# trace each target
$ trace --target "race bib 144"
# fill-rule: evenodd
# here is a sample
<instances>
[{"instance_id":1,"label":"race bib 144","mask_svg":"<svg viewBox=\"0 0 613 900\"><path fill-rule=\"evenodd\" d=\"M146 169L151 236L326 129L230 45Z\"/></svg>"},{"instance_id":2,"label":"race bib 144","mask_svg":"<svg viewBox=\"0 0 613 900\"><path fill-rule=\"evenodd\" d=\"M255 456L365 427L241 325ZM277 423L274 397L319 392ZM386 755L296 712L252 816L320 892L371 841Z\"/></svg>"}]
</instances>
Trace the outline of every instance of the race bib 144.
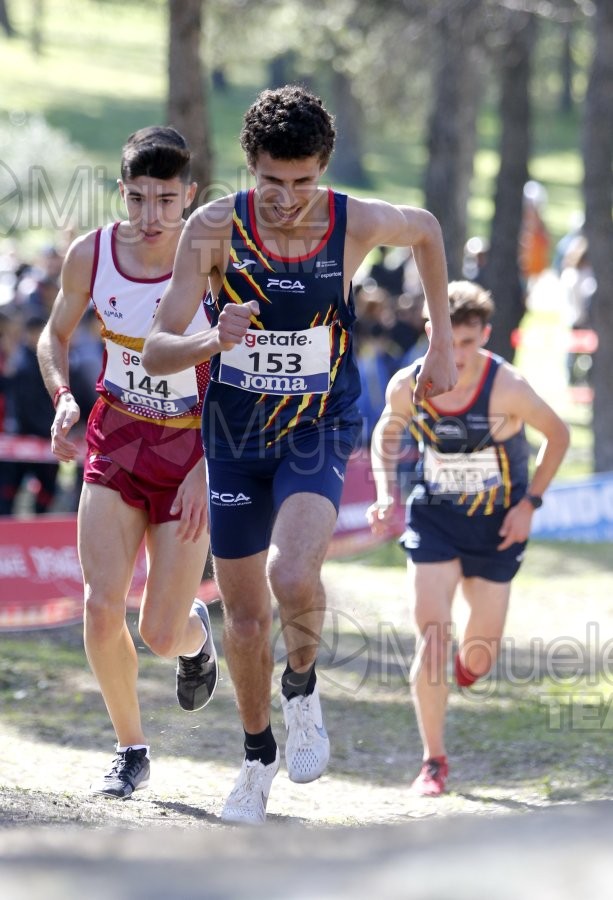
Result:
<instances>
[{"instance_id":1,"label":"race bib 144","mask_svg":"<svg viewBox=\"0 0 613 900\"><path fill-rule=\"evenodd\" d=\"M137 406L162 416L176 416L184 414L197 404L198 397L196 373L194 368L164 376L150 376L143 367L140 353L106 340L107 360L104 378L104 387L127 406Z\"/></svg>"}]
</instances>

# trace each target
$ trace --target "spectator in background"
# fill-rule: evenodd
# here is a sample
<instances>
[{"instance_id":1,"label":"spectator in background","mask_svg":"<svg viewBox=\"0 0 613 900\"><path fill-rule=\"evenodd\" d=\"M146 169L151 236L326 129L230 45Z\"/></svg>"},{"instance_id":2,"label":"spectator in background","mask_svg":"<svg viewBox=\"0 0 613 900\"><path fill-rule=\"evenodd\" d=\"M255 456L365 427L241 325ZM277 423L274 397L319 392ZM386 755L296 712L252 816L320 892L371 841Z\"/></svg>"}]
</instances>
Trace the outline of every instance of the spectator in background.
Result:
<instances>
[{"instance_id":1,"label":"spectator in background","mask_svg":"<svg viewBox=\"0 0 613 900\"><path fill-rule=\"evenodd\" d=\"M36 272L26 278L32 289L21 299L17 308L24 321L34 316L48 320L59 286L57 280L52 277L41 272Z\"/></svg>"},{"instance_id":2,"label":"spectator in background","mask_svg":"<svg viewBox=\"0 0 613 900\"><path fill-rule=\"evenodd\" d=\"M360 329L360 348L357 361L361 382L361 390L358 406L362 420L362 443L366 446L370 441L372 431L385 405L385 392L388 381L398 368L400 355L393 352L394 347L390 334L379 322L373 322Z\"/></svg>"},{"instance_id":3,"label":"spectator in background","mask_svg":"<svg viewBox=\"0 0 613 900\"><path fill-rule=\"evenodd\" d=\"M560 281L564 291L566 301L565 308L565 320L571 329L583 329L592 327L592 319L591 306L596 287L596 282L589 255L588 242L584 235L578 234L569 245L564 255L561 265Z\"/></svg>"},{"instance_id":4,"label":"spectator in background","mask_svg":"<svg viewBox=\"0 0 613 900\"><path fill-rule=\"evenodd\" d=\"M380 254L376 261L367 268L365 278L356 289L355 296L357 319L354 329L357 362L361 377L361 393L358 405L362 418L362 444L369 444L373 427L384 407L386 385L393 374L425 352L426 346L423 311L423 290L411 248L378 248Z\"/></svg>"},{"instance_id":5,"label":"spectator in background","mask_svg":"<svg viewBox=\"0 0 613 900\"><path fill-rule=\"evenodd\" d=\"M369 267L368 278L375 282L377 286L384 289L392 296L399 296L405 289L407 263L414 260L411 248L396 248L380 247L377 251L377 255Z\"/></svg>"},{"instance_id":6,"label":"spectator in background","mask_svg":"<svg viewBox=\"0 0 613 900\"><path fill-rule=\"evenodd\" d=\"M11 382L10 373L14 355L20 345L20 336L21 332L18 319L12 315L8 307L0 310L0 433L5 430L6 393Z\"/></svg>"},{"instance_id":7,"label":"spectator in background","mask_svg":"<svg viewBox=\"0 0 613 900\"><path fill-rule=\"evenodd\" d=\"M544 272L549 267L550 243L550 237L542 216L547 197L545 189L538 181L528 181L524 187L523 196L522 218L519 241L519 260L521 272L529 288L532 281Z\"/></svg>"},{"instance_id":8,"label":"spectator in background","mask_svg":"<svg viewBox=\"0 0 613 900\"><path fill-rule=\"evenodd\" d=\"M464 248L463 267L462 271L464 278L472 282L481 284L484 272L488 259L490 246L488 240L479 236L472 236L466 243Z\"/></svg>"},{"instance_id":9,"label":"spectator in background","mask_svg":"<svg viewBox=\"0 0 613 900\"><path fill-rule=\"evenodd\" d=\"M566 252L576 237L583 234L585 219L582 211L575 211L571 217L569 229L555 245L552 262L552 267L559 276L562 271L562 265Z\"/></svg>"},{"instance_id":10,"label":"spectator in background","mask_svg":"<svg viewBox=\"0 0 613 900\"><path fill-rule=\"evenodd\" d=\"M392 336L397 339L397 343L402 347L403 352L396 370L408 365L423 354L427 348L427 339L425 329L424 302L423 294L415 294L403 293L397 298L396 309L396 322L392 330Z\"/></svg>"},{"instance_id":11,"label":"spectator in background","mask_svg":"<svg viewBox=\"0 0 613 900\"><path fill-rule=\"evenodd\" d=\"M564 307L563 314L565 322L571 330L588 330L593 328L592 311L592 302L597 285L590 259L587 238L582 234L578 234L570 241L561 263L560 284L562 289ZM579 352L570 350L567 357L567 368L569 384L573 385L589 381L589 375L592 365L591 352Z\"/></svg>"},{"instance_id":12,"label":"spectator in background","mask_svg":"<svg viewBox=\"0 0 613 900\"><path fill-rule=\"evenodd\" d=\"M3 378L5 389L5 429L18 435L48 438L54 417L53 407L39 369L36 353L37 342L46 323L46 317L32 316L25 321L22 343L16 351L7 373ZM58 462L25 462L0 460L1 477L0 516L13 514L16 497L25 478L32 475L36 478L34 509L36 514L48 513L56 494L58 467Z\"/></svg>"}]
</instances>

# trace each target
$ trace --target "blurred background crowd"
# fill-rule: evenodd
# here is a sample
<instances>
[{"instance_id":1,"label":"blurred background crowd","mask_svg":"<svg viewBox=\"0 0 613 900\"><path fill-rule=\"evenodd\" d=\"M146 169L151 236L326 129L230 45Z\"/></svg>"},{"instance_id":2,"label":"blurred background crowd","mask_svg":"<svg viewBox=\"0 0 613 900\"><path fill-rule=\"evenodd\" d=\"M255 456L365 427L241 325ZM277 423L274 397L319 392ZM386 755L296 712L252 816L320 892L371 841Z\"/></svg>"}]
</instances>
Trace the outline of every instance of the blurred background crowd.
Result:
<instances>
[{"instance_id":1,"label":"blurred background crowd","mask_svg":"<svg viewBox=\"0 0 613 900\"><path fill-rule=\"evenodd\" d=\"M42 246L32 259L24 259L9 241L0 246L0 434L43 439L48 443L54 411L39 372L35 347L59 290L62 262L73 234L60 234L56 243ZM363 422L362 443L366 447L385 402L385 389L393 373L417 360L426 351L424 300L419 277L411 249L380 248L360 271L353 285L358 319L355 330L355 348L362 382L361 409ZM580 216L558 244L553 247L541 213L547 197L539 182L527 182L524 191L524 212L518 252L517 303L525 310L533 287L545 270L554 274L561 321L584 340L570 341L566 375L570 384L589 384L591 353L589 335L593 335L589 308L596 286ZM20 459L15 442L0 454L0 515L75 511L80 490L81 470L74 466L65 471L51 459ZM103 362L99 323L92 308L81 322L70 349L70 385L82 411L82 427L96 399L95 385ZM488 241L475 235L465 243L462 277L487 286Z\"/></svg>"},{"instance_id":2,"label":"blurred background crowd","mask_svg":"<svg viewBox=\"0 0 613 900\"><path fill-rule=\"evenodd\" d=\"M41 377L36 356L36 346L59 289L62 263L70 238L63 236L57 243L43 246L32 259L24 259L9 241L0 247L0 434L43 439L50 444L50 430L54 415L53 407ZM57 462L44 460L42 451L39 459L20 459L20 443L12 442L4 451L0 460L0 516L20 511L31 511L37 514L58 511L74 511L77 507L81 473L77 467L69 467L64 478ZM95 386L102 362L102 346L98 322L92 307L80 323L70 350L70 378L71 388L81 408L83 425L96 398Z\"/></svg>"}]
</instances>

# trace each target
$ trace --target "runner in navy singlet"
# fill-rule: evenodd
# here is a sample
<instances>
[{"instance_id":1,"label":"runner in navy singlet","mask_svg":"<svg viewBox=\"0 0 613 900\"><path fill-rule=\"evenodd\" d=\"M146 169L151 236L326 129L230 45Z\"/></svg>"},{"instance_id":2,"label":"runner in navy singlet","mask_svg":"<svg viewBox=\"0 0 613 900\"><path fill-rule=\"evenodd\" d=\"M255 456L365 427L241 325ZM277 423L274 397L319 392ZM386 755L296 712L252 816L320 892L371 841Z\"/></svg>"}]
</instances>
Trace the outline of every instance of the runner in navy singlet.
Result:
<instances>
[{"instance_id":1,"label":"runner in navy singlet","mask_svg":"<svg viewBox=\"0 0 613 900\"><path fill-rule=\"evenodd\" d=\"M499 648L509 600L511 581L519 569L528 538L533 512L563 459L570 437L566 425L511 365L483 349L489 337L493 303L488 292L468 281L449 284L449 298L458 381L455 388L437 398L413 402L413 387L422 362L400 371L391 379L387 389L386 406L375 429L371 449L372 465L377 487L377 500L367 511L372 529L382 528L393 510L396 475L403 433L407 427L421 450L415 484L407 505L407 530L401 539L413 564L415 606L414 613L420 646L412 670L412 689L424 750L424 764L412 788L423 796L444 793L448 769L444 740L444 722L447 693L446 669L452 638L452 600L460 583L471 612L454 665L457 685L467 688L490 670ZM524 422L541 432L545 440L531 479L528 472L529 450L524 431Z\"/></svg>"},{"instance_id":2,"label":"runner in navy singlet","mask_svg":"<svg viewBox=\"0 0 613 900\"><path fill-rule=\"evenodd\" d=\"M272 592L278 602L288 661L282 680L282 704L287 733L285 756L290 780L308 782L320 777L328 762L330 746L323 722L314 664L326 606L320 571L335 524L346 465L360 426L355 404L359 393L359 379L353 357L351 332L354 316L351 281L367 254L379 245L412 246L432 315L433 339L415 388L416 400L449 390L455 382L447 299L446 266L440 228L433 216L424 210L342 195L320 185L335 143L332 119L319 99L300 87L290 86L261 94L245 115L241 141L256 188L214 201L191 215L181 240L171 284L163 297L144 351L146 366L159 375L200 362L211 354L211 337L182 335L204 289L217 343L202 421L209 477L211 542L225 614L225 650L245 734L245 757L239 778L222 811L224 821L258 823L265 821L267 797L279 764L279 752L270 725Z\"/></svg>"}]
</instances>

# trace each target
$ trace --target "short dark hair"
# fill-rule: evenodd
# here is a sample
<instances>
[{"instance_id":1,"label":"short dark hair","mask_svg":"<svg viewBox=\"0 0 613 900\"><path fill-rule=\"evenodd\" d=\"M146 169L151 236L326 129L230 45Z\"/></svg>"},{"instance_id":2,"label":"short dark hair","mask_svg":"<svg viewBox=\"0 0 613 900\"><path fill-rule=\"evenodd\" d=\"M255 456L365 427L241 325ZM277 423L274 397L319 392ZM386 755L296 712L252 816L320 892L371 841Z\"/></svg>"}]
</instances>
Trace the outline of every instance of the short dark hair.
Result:
<instances>
[{"instance_id":1,"label":"short dark hair","mask_svg":"<svg viewBox=\"0 0 613 900\"><path fill-rule=\"evenodd\" d=\"M275 159L290 160L318 156L323 166L327 165L333 150L336 135L332 116L324 107L321 99L299 85L287 85L278 89L262 91L254 103L245 114L240 139L241 144L250 165L255 165L259 152L265 152Z\"/></svg>"},{"instance_id":2,"label":"short dark hair","mask_svg":"<svg viewBox=\"0 0 613 900\"><path fill-rule=\"evenodd\" d=\"M449 310L452 325L475 324L478 320L483 328L488 324L494 312L495 307L490 293L477 283L468 281L455 281L448 284Z\"/></svg>"},{"instance_id":3,"label":"short dark hair","mask_svg":"<svg viewBox=\"0 0 613 900\"><path fill-rule=\"evenodd\" d=\"M187 184L191 181L190 164L191 153L184 138L175 128L163 126L149 126L135 132L129 136L122 150L121 165L121 178L125 181L141 176L147 176L167 180L177 177Z\"/></svg>"}]
</instances>

